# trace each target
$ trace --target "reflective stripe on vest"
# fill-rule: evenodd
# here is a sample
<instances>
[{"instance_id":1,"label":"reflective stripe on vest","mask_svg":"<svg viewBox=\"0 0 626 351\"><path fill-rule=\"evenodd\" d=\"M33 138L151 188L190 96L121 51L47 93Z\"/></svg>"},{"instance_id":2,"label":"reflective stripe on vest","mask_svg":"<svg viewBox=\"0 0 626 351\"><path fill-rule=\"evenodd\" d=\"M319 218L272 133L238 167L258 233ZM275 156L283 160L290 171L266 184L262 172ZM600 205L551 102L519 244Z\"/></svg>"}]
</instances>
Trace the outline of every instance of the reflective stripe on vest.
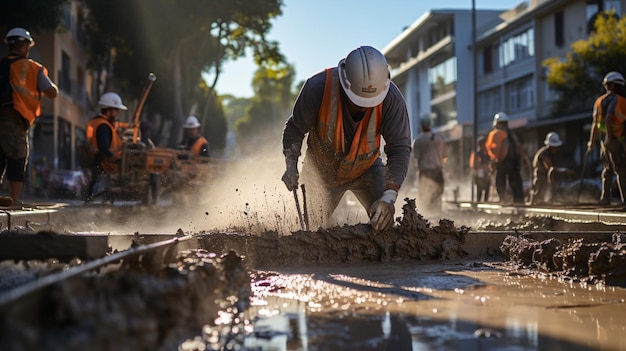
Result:
<instances>
[{"instance_id":1,"label":"reflective stripe on vest","mask_svg":"<svg viewBox=\"0 0 626 351\"><path fill-rule=\"evenodd\" d=\"M367 171L379 156L381 123L382 119L382 103L375 107L367 109L365 116L358 124L349 150L346 153L343 120L343 108L340 93L340 89L338 74L331 69L327 69L325 87L316 127L311 134L312 138L311 146L319 165L332 165L335 169L325 169L322 173L326 175L325 180L332 184L343 184L358 177ZM335 170L336 174L326 174Z\"/></svg>"},{"instance_id":2,"label":"reflective stripe on vest","mask_svg":"<svg viewBox=\"0 0 626 351\"><path fill-rule=\"evenodd\" d=\"M29 125L33 124L35 118L39 117L41 109L41 93L38 89L38 74L41 69L46 76L48 73L46 68L40 64L30 59L24 59L13 62L10 69L10 80L13 91L13 108L21 114L23 118L29 121Z\"/></svg>"}]
</instances>

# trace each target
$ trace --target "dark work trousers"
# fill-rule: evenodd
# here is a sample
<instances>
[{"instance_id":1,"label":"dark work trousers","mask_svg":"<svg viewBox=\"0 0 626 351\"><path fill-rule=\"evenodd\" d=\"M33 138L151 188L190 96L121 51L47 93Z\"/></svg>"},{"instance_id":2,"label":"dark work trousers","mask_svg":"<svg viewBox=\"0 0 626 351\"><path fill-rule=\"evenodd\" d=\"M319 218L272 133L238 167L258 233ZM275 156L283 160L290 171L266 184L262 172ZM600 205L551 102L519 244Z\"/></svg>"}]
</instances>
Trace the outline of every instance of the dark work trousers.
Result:
<instances>
[{"instance_id":1,"label":"dark work trousers","mask_svg":"<svg viewBox=\"0 0 626 351\"><path fill-rule=\"evenodd\" d=\"M507 186L507 180L512 191L514 203L524 203L523 186L520 170L519 160L515 159L506 159L497 165L495 178L496 188L498 194L501 202L505 199Z\"/></svg>"},{"instance_id":2,"label":"dark work trousers","mask_svg":"<svg viewBox=\"0 0 626 351\"><path fill-rule=\"evenodd\" d=\"M418 191L420 199L420 204L426 206L426 208L421 209L426 212L437 212L441 210L442 206L442 196L444 189L444 180L443 173L441 169L436 170L420 170L418 176Z\"/></svg>"},{"instance_id":3,"label":"dark work trousers","mask_svg":"<svg viewBox=\"0 0 626 351\"><path fill-rule=\"evenodd\" d=\"M312 226L325 226L329 224L332 214L338 206L342 198L347 191L351 191L355 196L368 214L373 203L381 197L385 189L384 170L384 166L380 160L376 162L363 174L355 179L340 185L330 185L325 183L319 175L323 170L320 169L306 156L301 174L301 183L305 185L309 212L309 216Z\"/></svg>"},{"instance_id":4,"label":"dark work trousers","mask_svg":"<svg viewBox=\"0 0 626 351\"><path fill-rule=\"evenodd\" d=\"M476 202L488 202L490 193L491 181L490 176L484 177L475 177L474 179L476 186Z\"/></svg>"},{"instance_id":5,"label":"dark work trousers","mask_svg":"<svg viewBox=\"0 0 626 351\"><path fill-rule=\"evenodd\" d=\"M624 143L614 139L609 145L605 145L605 157L608 157L610 171L605 167L602 173L603 185L603 191L602 195L606 197L607 196L610 201L610 191L608 195L605 191L605 183L611 184L612 180L612 174L614 173L617 177L617 185L619 190L621 201L625 202L626 178L626 146Z\"/></svg>"},{"instance_id":6,"label":"dark work trousers","mask_svg":"<svg viewBox=\"0 0 626 351\"><path fill-rule=\"evenodd\" d=\"M84 200L89 201L93 200L94 193L94 189L98 181L104 176L104 172L101 165L102 161L102 157L98 153L94 158L93 162L91 166L91 174L90 181L88 186L86 196Z\"/></svg>"}]
</instances>

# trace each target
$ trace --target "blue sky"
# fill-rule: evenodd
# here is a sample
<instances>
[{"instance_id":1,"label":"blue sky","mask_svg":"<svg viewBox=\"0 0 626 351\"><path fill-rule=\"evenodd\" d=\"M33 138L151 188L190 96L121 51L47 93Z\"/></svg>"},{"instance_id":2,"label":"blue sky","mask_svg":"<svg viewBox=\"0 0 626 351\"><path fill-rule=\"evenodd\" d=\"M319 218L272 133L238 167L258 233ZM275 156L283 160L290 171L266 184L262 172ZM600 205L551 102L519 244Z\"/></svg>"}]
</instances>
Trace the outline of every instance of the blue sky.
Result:
<instances>
[{"instance_id":1,"label":"blue sky","mask_svg":"<svg viewBox=\"0 0 626 351\"><path fill-rule=\"evenodd\" d=\"M279 42L280 47L288 62L295 66L297 83L324 68L334 66L350 51L360 45L370 45L382 50L390 42L423 14L431 9L471 9L473 0L440 0L435 2L420 0L284 0L283 14L275 19L268 38ZM220 95L229 94L239 97L251 97L253 93L250 83L256 67L249 56L225 64L216 89ZM474 0L476 9L510 9L525 1L523 0Z\"/></svg>"}]
</instances>

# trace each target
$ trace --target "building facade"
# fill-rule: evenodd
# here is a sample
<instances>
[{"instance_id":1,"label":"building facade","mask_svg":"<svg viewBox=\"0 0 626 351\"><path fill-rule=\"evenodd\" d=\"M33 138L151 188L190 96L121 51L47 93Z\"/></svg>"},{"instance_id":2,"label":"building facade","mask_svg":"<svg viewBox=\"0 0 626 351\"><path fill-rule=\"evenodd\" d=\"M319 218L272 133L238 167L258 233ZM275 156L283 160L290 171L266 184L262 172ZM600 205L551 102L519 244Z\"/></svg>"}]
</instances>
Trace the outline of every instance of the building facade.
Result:
<instances>
[{"instance_id":1,"label":"building facade","mask_svg":"<svg viewBox=\"0 0 626 351\"><path fill-rule=\"evenodd\" d=\"M619 0L531 0L522 2L513 9L501 10L432 10L422 16L383 49L392 70L392 79L406 96L414 139L417 134L420 118L426 116L432 119L434 131L446 137L450 157L447 173L452 177L469 179L468 161L475 137L487 134L491 128L494 114L500 111L507 113L511 118L510 126L518 137L530 158L541 145L548 131L557 131L564 142L563 150L572 168L581 167L591 124L591 103L588 110L564 116L552 114L552 104L558 96L548 88L543 60L553 57L563 57L575 41L588 38L595 18L602 11L613 9L621 16L626 6ZM523 179L530 181L530 170L523 170ZM591 163L599 163L597 154L591 156ZM472 45L474 41L472 28L476 28L475 49ZM598 76L599 92L602 78Z\"/></svg>"}]
</instances>

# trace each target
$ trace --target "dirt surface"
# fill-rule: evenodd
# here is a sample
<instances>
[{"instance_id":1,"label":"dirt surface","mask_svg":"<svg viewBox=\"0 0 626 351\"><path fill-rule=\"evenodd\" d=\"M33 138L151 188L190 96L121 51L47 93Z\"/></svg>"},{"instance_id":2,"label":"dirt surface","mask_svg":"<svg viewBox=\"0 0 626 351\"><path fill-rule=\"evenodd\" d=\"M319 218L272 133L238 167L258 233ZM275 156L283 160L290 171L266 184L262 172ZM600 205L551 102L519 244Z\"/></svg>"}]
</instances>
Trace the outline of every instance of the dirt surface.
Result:
<instances>
[{"instance_id":1,"label":"dirt surface","mask_svg":"<svg viewBox=\"0 0 626 351\"><path fill-rule=\"evenodd\" d=\"M527 238L523 235L517 236L507 236L501 246L501 250L512 263L517 264L521 267L535 269L561 278L587 282L593 284L601 283L612 286L626 287L626 235L619 233L614 233L611 242L591 242L582 238L574 239L563 242L555 238L539 241Z\"/></svg>"},{"instance_id":2,"label":"dirt surface","mask_svg":"<svg viewBox=\"0 0 626 351\"><path fill-rule=\"evenodd\" d=\"M199 249L182 254L175 263L156 272L125 270L102 272L50 288L45 298L27 308L2 306L0 326L0 350L54 349L73 350L300 350L356 348L363 350L459 349L468 347L476 349L614 349L624 331L621 315L626 315L621 289L626 281L624 235L614 234L609 240L561 239L553 237L538 241L525 233L535 231L617 230L615 226L592 223L572 223L546 218L458 214L432 222L417 211L414 200L406 199L394 228L376 234L368 224L346 225L312 231L298 231L285 235L272 231L251 234L243 230L198 233ZM0 273L8 272L4 287L35 280L47 270L57 271L67 267L57 262L37 263L0 264ZM517 233L498 236L499 252L485 257L468 256L467 247L471 230L491 230ZM590 317L581 314L572 319L560 311L580 308L594 309ZM596 335L590 326L598 326L598 340L586 343ZM592 292L587 285L597 286Z\"/></svg>"},{"instance_id":3,"label":"dirt surface","mask_svg":"<svg viewBox=\"0 0 626 351\"><path fill-rule=\"evenodd\" d=\"M267 232L260 235L248 235L240 233L209 233L202 236L202 245L206 250L219 252L230 249L244 256L249 265L258 268L317 263L362 262L381 262L407 260L457 259L465 255L463 243L470 228L463 226L457 228L452 220L441 219L437 225L433 225L416 211L414 200L407 199L403 207L403 216L399 218L398 224L389 230L378 233L374 232L369 224L345 225L310 232L298 231L286 236L280 235L274 232Z\"/></svg>"}]
</instances>

